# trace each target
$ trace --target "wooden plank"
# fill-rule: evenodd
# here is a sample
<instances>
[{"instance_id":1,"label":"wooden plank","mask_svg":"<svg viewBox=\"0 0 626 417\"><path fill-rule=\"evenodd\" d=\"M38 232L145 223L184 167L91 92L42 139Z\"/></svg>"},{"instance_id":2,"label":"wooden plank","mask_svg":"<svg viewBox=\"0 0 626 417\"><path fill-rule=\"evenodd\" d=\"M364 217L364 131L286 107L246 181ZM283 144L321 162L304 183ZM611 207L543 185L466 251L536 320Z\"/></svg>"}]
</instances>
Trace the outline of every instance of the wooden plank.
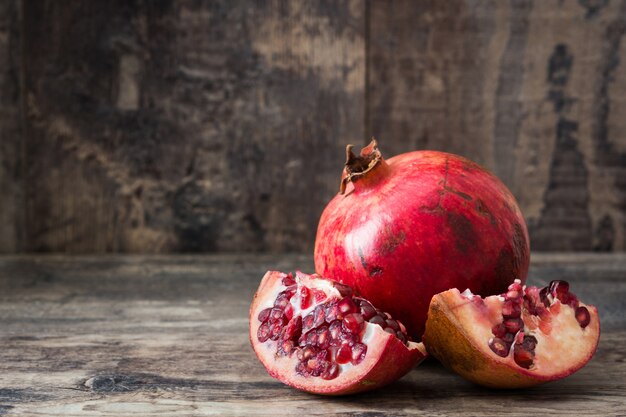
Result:
<instances>
[{"instance_id":1,"label":"wooden plank","mask_svg":"<svg viewBox=\"0 0 626 417\"><path fill-rule=\"evenodd\" d=\"M599 302L603 323L603 334L597 355L583 370L564 380L530 390L506 392L482 389L452 375L434 361L425 363L394 384L373 393L342 398L325 398L300 393L270 378L253 355L247 339L247 309L259 279L267 268L312 270L312 258L304 256L230 255L194 256L20 256L0 257L0 415L62 415L66 416L147 415L193 416L206 415L392 415L397 416L458 414L460 410L469 415L516 415L618 415L626 413L624 382L626 367L622 346L626 340L626 321L622 314L605 322L605 313L614 307L623 310L626 297L626 255L565 254L532 256L531 282L538 283L551 279L569 278L575 291L584 299L611 292L617 296Z\"/></svg>"},{"instance_id":2,"label":"wooden plank","mask_svg":"<svg viewBox=\"0 0 626 417\"><path fill-rule=\"evenodd\" d=\"M19 251L22 247L21 236L22 223L21 214L21 141L22 137L21 126L21 114L20 59L20 18L19 1L15 0L0 1L0 194L1 198L0 209L0 253Z\"/></svg>"},{"instance_id":3,"label":"wooden plank","mask_svg":"<svg viewBox=\"0 0 626 417\"><path fill-rule=\"evenodd\" d=\"M364 8L361 1L221 1L211 2L72 1L61 3L53 1L25 2L24 21L25 78L28 112L25 151L27 172L25 193L26 249L77 252L260 251L311 251L321 208L337 191L346 143L363 138L364 50Z\"/></svg>"},{"instance_id":4,"label":"wooden plank","mask_svg":"<svg viewBox=\"0 0 626 417\"><path fill-rule=\"evenodd\" d=\"M623 133L626 87L625 61L626 1L544 1L522 0L508 2L455 0L446 2L379 1L371 2L368 57L368 132L378 137L382 148L389 156L419 148L439 149L465 155L494 170L516 195L528 220L533 248L539 250L625 250L626 241L626 137Z\"/></svg>"}]
</instances>

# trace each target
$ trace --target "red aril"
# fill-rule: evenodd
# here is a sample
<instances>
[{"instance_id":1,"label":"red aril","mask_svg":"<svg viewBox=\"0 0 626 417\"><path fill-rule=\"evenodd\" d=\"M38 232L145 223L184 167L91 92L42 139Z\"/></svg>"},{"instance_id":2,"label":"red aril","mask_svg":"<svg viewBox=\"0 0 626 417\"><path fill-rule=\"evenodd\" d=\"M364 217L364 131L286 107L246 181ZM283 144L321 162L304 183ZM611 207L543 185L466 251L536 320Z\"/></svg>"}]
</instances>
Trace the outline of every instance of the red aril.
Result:
<instances>
[{"instance_id":1,"label":"red aril","mask_svg":"<svg viewBox=\"0 0 626 417\"><path fill-rule=\"evenodd\" d=\"M268 272L264 277L254 298L250 310L250 338L253 349L271 376L293 387L312 393L331 395L349 394L373 389L389 383L401 377L426 357L424 345L411 342L404 326L389 315L377 309L365 299L355 296L349 287L314 275ZM286 310L291 310L291 318L286 314Z\"/></svg>"},{"instance_id":2,"label":"red aril","mask_svg":"<svg viewBox=\"0 0 626 417\"><path fill-rule=\"evenodd\" d=\"M433 295L451 288L466 288L483 295L500 294L516 277L525 282L529 263L528 233L523 217L513 196L498 178L477 164L459 156L435 151L420 151L408 153L384 160L374 140L356 157L349 146L340 192L326 207L320 220L315 247L315 265L318 273L349 285L378 307L401 319L415 340L419 340L423 332L429 303Z\"/></svg>"},{"instance_id":3,"label":"red aril","mask_svg":"<svg viewBox=\"0 0 626 417\"><path fill-rule=\"evenodd\" d=\"M498 388L514 388L527 387L563 378L583 367L592 357L597 347L600 333L600 323L596 308L582 303L569 289L569 284L564 281L553 281L543 289L523 286L518 279L501 296L491 296L484 299L468 291L461 293L456 288L436 295L431 301L424 339L428 351L446 366L467 379L482 385Z\"/></svg>"}]
</instances>

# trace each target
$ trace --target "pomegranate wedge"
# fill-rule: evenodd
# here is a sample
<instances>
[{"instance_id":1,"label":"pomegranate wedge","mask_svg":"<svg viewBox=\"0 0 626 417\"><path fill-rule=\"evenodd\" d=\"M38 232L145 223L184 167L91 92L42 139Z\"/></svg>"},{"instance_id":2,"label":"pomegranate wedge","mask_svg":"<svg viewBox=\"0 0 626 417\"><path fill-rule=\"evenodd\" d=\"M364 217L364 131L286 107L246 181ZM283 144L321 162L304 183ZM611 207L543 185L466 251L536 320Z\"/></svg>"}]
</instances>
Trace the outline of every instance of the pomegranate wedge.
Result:
<instances>
[{"instance_id":1,"label":"pomegranate wedge","mask_svg":"<svg viewBox=\"0 0 626 417\"><path fill-rule=\"evenodd\" d=\"M424 345L411 342L404 325L387 314L377 309L365 299L355 296L349 287L314 275L307 275L299 272L294 275L277 272L267 272L254 297L250 310L250 338L253 349L270 375L291 386L307 392L329 395L349 394L374 389L398 379L426 357Z\"/></svg>"},{"instance_id":2,"label":"pomegranate wedge","mask_svg":"<svg viewBox=\"0 0 626 417\"><path fill-rule=\"evenodd\" d=\"M469 380L482 385L498 388L510 388L527 387L563 378L582 368L592 357L598 345L600 330L599 316L595 307L583 304L569 289L569 284L564 281L553 281L544 288L522 286L517 279L502 296L492 296L484 299L467 291L461 294L456 288L435 295L430 304L428 320L423 340L429 352L449 368Z\"/></svg>"}]
</instances>

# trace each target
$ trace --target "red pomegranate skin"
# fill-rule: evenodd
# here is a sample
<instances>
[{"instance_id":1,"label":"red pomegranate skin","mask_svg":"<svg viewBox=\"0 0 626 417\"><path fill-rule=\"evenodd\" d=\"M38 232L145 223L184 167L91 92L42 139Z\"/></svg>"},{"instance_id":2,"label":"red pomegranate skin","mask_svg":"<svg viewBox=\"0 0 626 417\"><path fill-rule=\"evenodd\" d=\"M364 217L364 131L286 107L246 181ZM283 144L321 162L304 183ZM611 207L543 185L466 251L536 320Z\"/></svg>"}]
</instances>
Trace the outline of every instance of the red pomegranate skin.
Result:
<instances>
[{"instance_id":1,"label":"red pomegranate skin","mask_svg":"<svg viewBox=\"0 0 626 417\"><path fill-rule=\"evenodd\" d=\"M414 340L421 340L431 296L451 288L468 289L483 296L503 293L516 277L525 282L529 264L529 240L524 218L512 194L496 176L472 161L456 155L435 151L416 151L399 155L388 160L381 159L372 169L348 183L344 193L336 195L325 208L318 227L315 248L315 266L318 273L349 285L373 303L403 321ZM360 152L362 156L377 148L374 142Z\"/></svg>"}]
</instances>

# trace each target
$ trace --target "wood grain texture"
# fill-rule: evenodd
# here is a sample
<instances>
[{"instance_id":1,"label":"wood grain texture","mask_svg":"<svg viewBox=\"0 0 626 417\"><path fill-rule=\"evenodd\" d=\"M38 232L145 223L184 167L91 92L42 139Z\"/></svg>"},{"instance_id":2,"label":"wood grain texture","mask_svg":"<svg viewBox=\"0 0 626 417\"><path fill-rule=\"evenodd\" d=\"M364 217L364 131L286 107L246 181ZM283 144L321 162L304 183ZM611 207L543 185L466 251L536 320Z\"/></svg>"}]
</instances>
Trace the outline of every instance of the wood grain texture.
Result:
<instances>
[{"instance_id":1,"label":"wood grain texture","mask_svg":"<svg viewBox=\"0 0 626 417\"><path fill-rule=\"evenodd\" d=\"M529 225L534 250L626 251L626 41L626 0L456 0L226 1L86 1L6 0L0 6L0 165L0 252L39 251L89 252L260 251L311 251L318 217L327 201L336 193L346 143L364 143L375 134L386 156L417 149L439 149L464 155L492 169L516 194Z\"/></svg>"},{"instance_id":2,"label":"wood grain texture","mask_svg":"<svg viewBox=\"0 0 626 417\"><path fill-rule=\"evenodd\" d=\"M333 2L302 1L132 2L27 1L24 10L27 104L25 216L26 250L82 252L257 251L301 251L312 247L317 221L325 202L335 195L346 142L363 138L364 18L360 1Z\"/></svg>"},{"instance_id":3,"label":"wood grain texture","mask_svg":"<svg viewBox=\"0 0 626 417\"><path fill-rule=\"evenodd\" d=\"M540 285L556 278L568 278L579 297L598 306L604 327L597 356L580 372L564 380L533 389L509 392L488 390L473 385L452 374L433 361L428 361L397 382L377 392L340 398L324 398L295 391L270 378L254 356L247 337L247 318L249 303L263 273L268 269L312 271L312 258L292 255L132 256L67 257L61 256L1 256L0 262L0 415L61 415L65 416L148 415L188 416L211 415L330 415L369 416L448 415L462 412L468 415L510 415L623 415L626 411L626 364L623 347L626 337L626 322L623 315L626 292L626 255L570 255L533 256L530 282Z\"/></svg>"},{"instance_id":4,"label":"wood grain texture","mask_svg":"<svg viewBox=\"0 0 626 417\"><path fill-rule=\"evenodd\" d=\"M537 250L574 250L623 251L626 247L626 137L623 133L626 90L626 44L623 40L626 29L626 1L546 1L516 0L508 2L455 0L447 2L429 1L375 1L371 3L368 64L368 133L374 134L390 155L418 148L438 149L465 155L490 168L509 186L518 199L529 223L532 247Z\"/></svg>"},{"instance_id":5,"label":"wood grain texture","mask_svg":"<svg viewBox=\"0 0 626 417\"><path fill-rule=\"evenodd\" d=\"M21 80L20 63L21 55L20 51L19 4L17 0L0 1L0 197L0 253L18 251L22 245L22 238L21 234L23 227L21 212L22 205L21 148L22 139L21 122Z\"/></svg>"}]
</instances>

